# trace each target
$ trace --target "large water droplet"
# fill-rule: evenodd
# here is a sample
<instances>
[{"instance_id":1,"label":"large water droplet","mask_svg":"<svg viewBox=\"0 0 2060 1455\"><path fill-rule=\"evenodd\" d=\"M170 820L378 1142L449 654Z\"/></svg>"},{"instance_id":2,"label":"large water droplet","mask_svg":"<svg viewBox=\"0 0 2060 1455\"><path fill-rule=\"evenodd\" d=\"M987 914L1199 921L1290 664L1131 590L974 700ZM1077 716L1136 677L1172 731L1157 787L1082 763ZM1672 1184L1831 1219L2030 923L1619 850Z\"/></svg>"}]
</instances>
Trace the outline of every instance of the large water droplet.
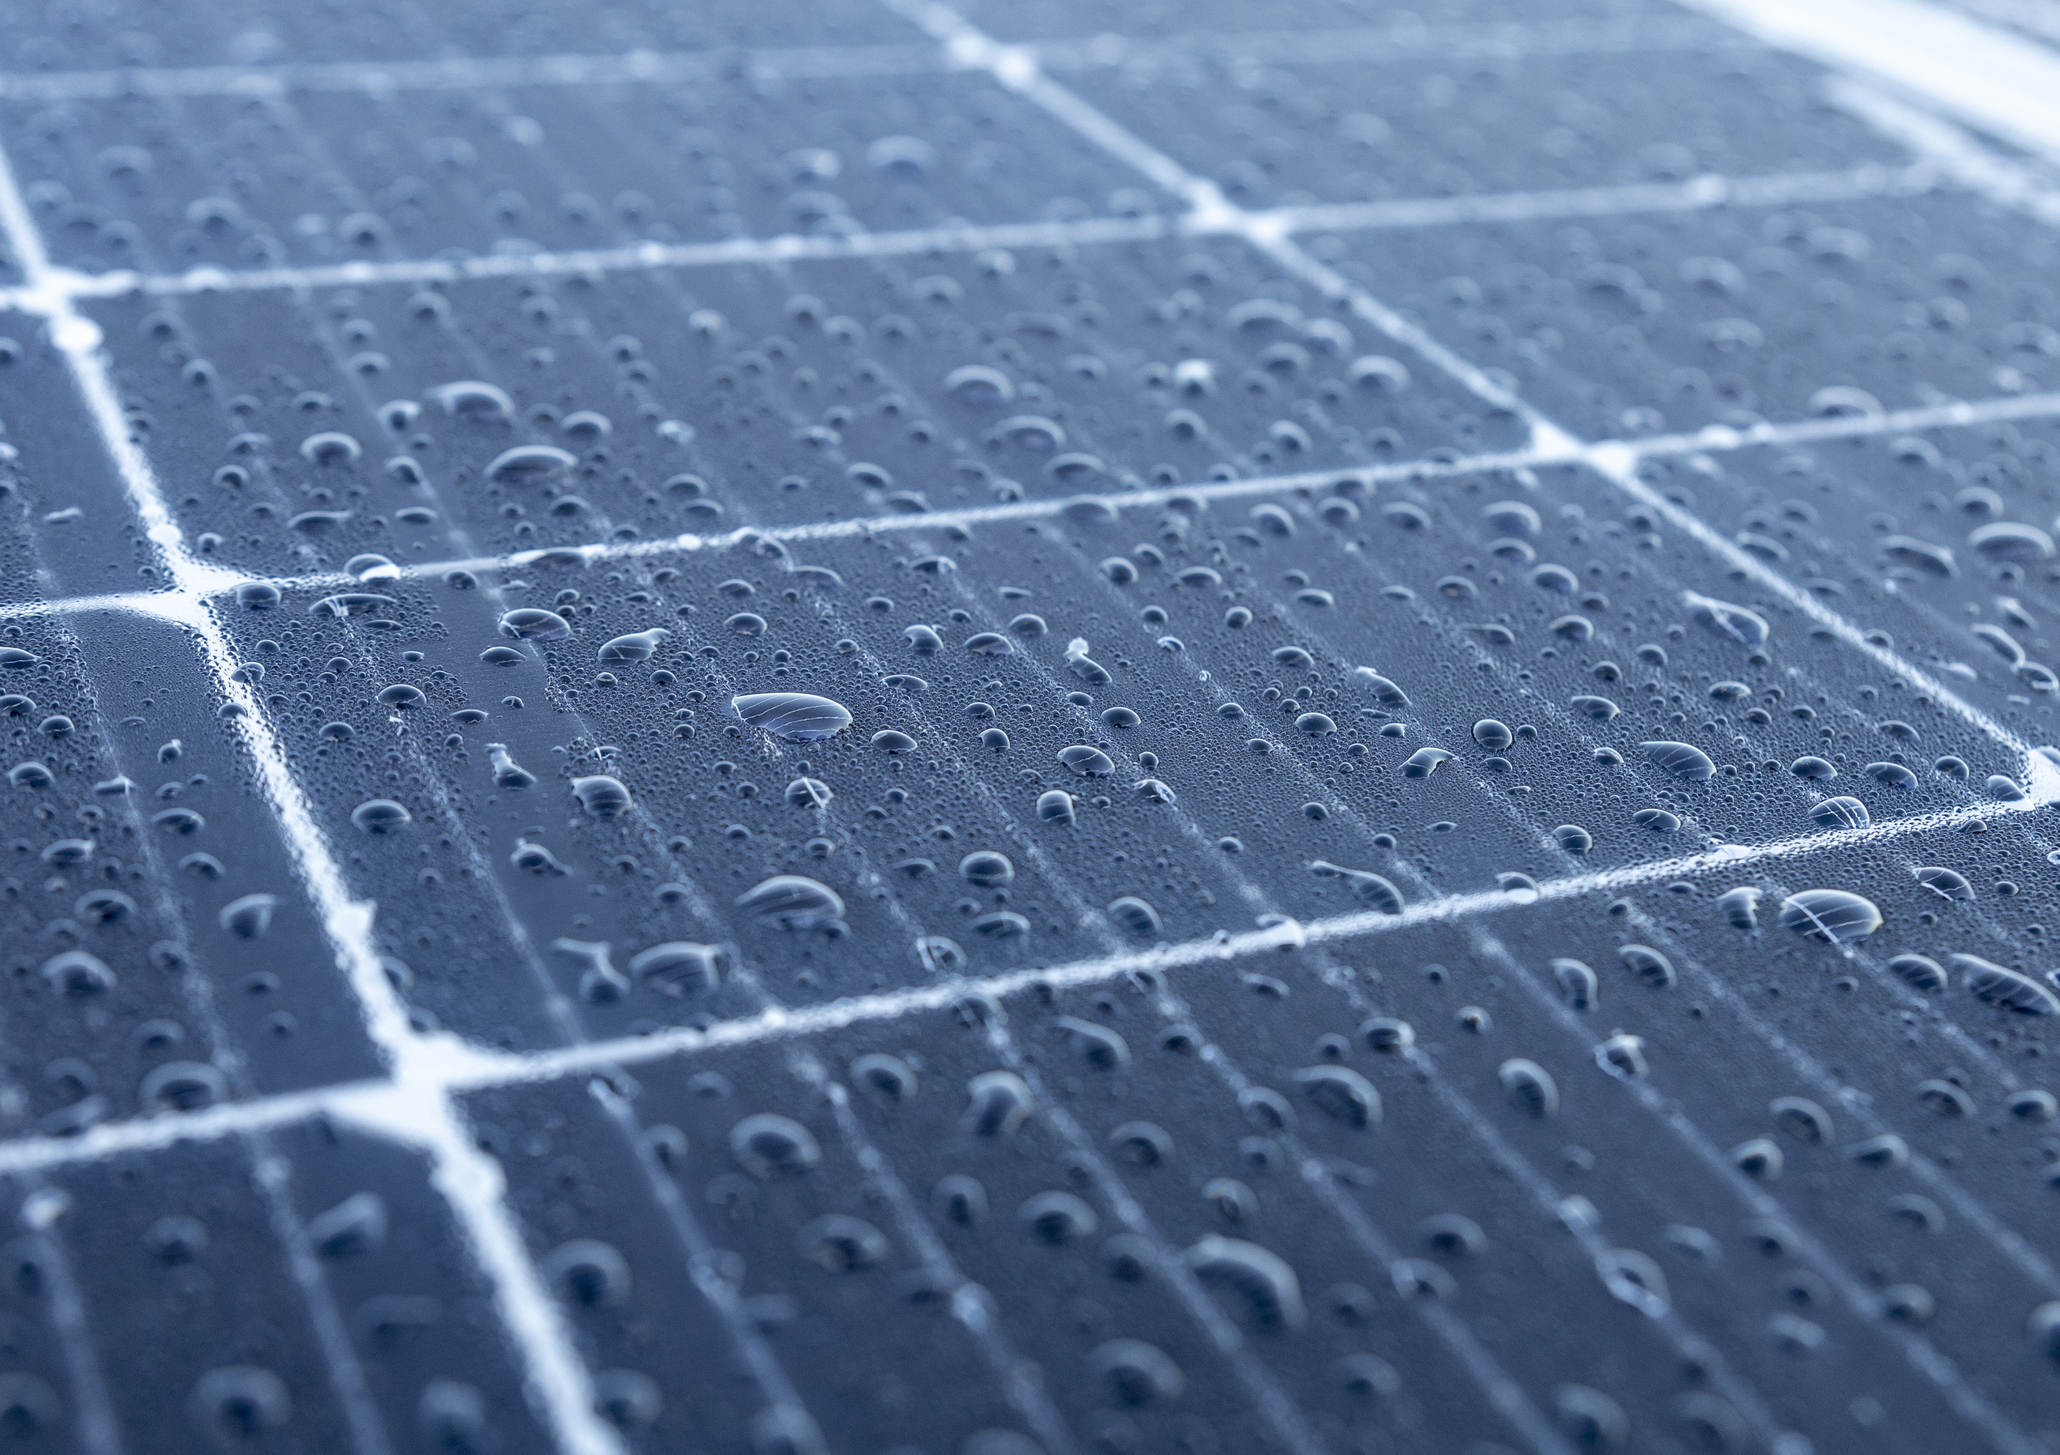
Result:
<instances>
[{"instance_id":1,"label":"large water droplet","mask_svg":"<svg viewBox=\"0 0 2060 1455\"><path fill-rule=\"evenodd\" d=\"M815 741L828 738L848 727L852 719L850 712L840 704L825 697L800 693L766 693L736 696L731 699L731 708L743 722L775 736L792 741Z\"/></svg>"}]
</instances>

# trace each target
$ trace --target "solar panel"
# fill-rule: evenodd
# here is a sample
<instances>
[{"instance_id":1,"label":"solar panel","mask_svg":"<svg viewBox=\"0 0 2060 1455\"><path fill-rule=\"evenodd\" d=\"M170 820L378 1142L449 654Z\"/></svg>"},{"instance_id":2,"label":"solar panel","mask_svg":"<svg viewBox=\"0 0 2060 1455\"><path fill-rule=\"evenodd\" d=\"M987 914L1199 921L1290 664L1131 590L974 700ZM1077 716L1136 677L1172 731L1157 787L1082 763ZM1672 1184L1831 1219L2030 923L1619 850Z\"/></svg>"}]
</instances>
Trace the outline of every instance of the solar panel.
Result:
<instances>
[{"instance_id":1,"label":"solar panel","mask_svg":"<svg viewBox=\"0 0 2060 1455\"><path fill-rule=\"evenodd\" d=\"M1428 18L1313 0L1279 9L906 4L878 7L221 7L172 15L17 7L0 99L0 531L11 1001L0 1157L16 1209L0 1408L27 1448L119 1450L1072 1452L2047 1449L2060 1307L2051 1241L2050 919L2054 567L2053 231L2036 7L1895 5L1871 28L1821 4L1454 6Z\"/></svg>"}]
</instances>

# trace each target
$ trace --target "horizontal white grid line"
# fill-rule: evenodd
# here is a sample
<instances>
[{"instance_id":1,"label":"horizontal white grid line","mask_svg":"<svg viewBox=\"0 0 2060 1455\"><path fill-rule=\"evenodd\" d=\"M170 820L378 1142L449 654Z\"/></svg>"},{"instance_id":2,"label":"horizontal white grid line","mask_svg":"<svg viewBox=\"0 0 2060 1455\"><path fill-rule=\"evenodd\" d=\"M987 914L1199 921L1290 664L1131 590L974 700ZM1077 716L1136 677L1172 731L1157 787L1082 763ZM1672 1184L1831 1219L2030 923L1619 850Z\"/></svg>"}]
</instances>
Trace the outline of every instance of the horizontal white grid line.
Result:
<instances>
[{"instance_id":1,"label":"horizontal white grid line","mask_svg":"<svg viewBox=\"0 0 2060 1455\"><path fill-rule=\"evenodd\" d=\"M1287 31L1209 32L1146 40L1110 35L1081 40L1043 40L1018 44L1048 71L1079 71L1113 67L1145 69L1197 61L1281 65L1360 64L1404 60L1526 59L1539 56L1610 55L1680 49L1703 51L1760 48L1758 43L1732 29L1690 16L1653 18L1484 23L1466 26L1422 24Z\"/></svg>"},{"instance_id":2,"label":"horizontal white grid line","mask_svg":"<svg viewBox=\"0 0 2060 1455\"><path fill-rule=\"evenodd\" d=\"M1919 194L1937 189L1947 174L1942 166L1929 160L1907 165L1864 164L1855 168L1734 178L1710 173L1682 181L1610 185L1450 197L1300 205L1250 213L1256 226L1281 228L1288 232L1371 230L1707 210L1720 207L1778 207Z\"/></svg>"},{"instance_id":3,"label":"horizontal white grid line","mask_svg":"<svg viewBox=\"0 0 2060 1455\"><path fill-rule=\"evenodd\" d=\"M373 60L189 67L144 67L0 75L0 100L43 104L128 98L268 97L317 93L366 93L377 96L406 92L525 86L568 87L663 84L769 72L792 78L875 77L940 73L943 69L932 46L887 44L729 51L577 53L428 60Z\"/></svg>"},{"instance_id":4,"label":"horizontal white grid line","mask_svg":"<svg viewBox=\"0 0 2060 1455\"><path fill-rule=\"evenodd\" d=\"M427 1094L441 1099L447 1093L467 1090L474 1085L500 1085L516 1079L533 1079L533 1074L564 1075L591 1068L559 1060L569 1053L546 1053L530 1057L504 1057L487 1054L443 1061L424 1047L425 1055L404 1057L409 1075L400 1081L323 1093L299 1093L321 1099L321 1109L404 1139L425 1140L436 1152L442 1184L458 1178L469 1178L475 1185L462 1189L444 1188L473 1224L475 1233L498 1235L500 1240L487 1260L501 1278L526 1265L526 1259L506 1220L501 1188L475 1150L450 1140L462 1129L448 1112L439 1119L439 1126L425 1138L421 1100ZM1511 905L1509 896L1499 894L1451 895L1406 910L1402 916L1379 916L1379 926L1354 926L1351 922L1366 918L1366 914L1329 917L1300 929L1299 938L1313 942L1375 932L1391 923L1410 922L1411 911L1444 904L1465 905L1446 914L1426 914L1423 919L1447 918ZM2029 803L1919 816L1850 833L1867 837L1891 837L1898 832L1918 832L1943 828L1974 815L2002 814L2040 806L2054 799L2047 783L2035 783L2040 795ZM1690 866L1706 861L1736 864L1779 857L1786 845L1830 844L1845 836L1823 834L1752 848L1725 850L1668 863L1684 866L1674 872L1693 872ZM509 1313L528 1316L515 1318L530 1353L558 1357L557 1344L563 1333L532 1304ZM1624 869L1550 882L1550 897L1563 898L1576 893L1603 892L1616 886L1609 876L1658 871L1662 866L1629 866ZM911 1003L902 997L868 997L863 1000L901 1003L882 1005L877 1015L864 1015L826 1023L822 1028L865 1020L894 1017L925 1008L924 1004ZM1574 457L1618 466L1641 452L1629 446L1603 445L1578 449ZM1113 965L1127 966L1133 957L1118 957L1118 961L1084 962L1058 969L1078 976L1107 978L1125 971ZM811 1011L795 1011L755 1019L767 1022L762 1034L750 1036L753 1041L798 1033L788 1022L811 1015ZM654 1036L623 1047L611 1064L673 1053L663 1047L641 1053ZM168 520L153 528L153 537L172 555L184 554L175 529ZM181 580L184 588L179 594L184 614L190 614L197 597L192 586L203 583L197 573ZM1012 987L1001 982L1027 976L1022 985L1049 978L1054 972L1019 972L1015 977L996 977L995 993L1004 993ZM162 506L150 481L148 490L139 490L138 504L147 517ZM49 314L56 322L79 322L67 298ZM74 342L65 350L76 361L93 347L74 332ZM1233 230L1250 234L1256 225L1252 214L1241 214ZM133 472L119 448L116 453L126 472L147 478L147 465ZM1263 936L1246 953L1271 944L1279 948L1278 930L1270 940ZM1565 450L1539 451L1541 460L1569 458ZM577 1393L561 1382L556 1393L562 1398ZM90 394L100 381L96 377L81 380ZM948 986L925 987L925 995L941 994ZM1209 941L1210 950L1220 953L1226 941ZM45 266L43 281L47 287L55 274ZM593 1045L579 1050L598 1053L610 1047ZM275 767L270 754L260 753L267 768ZM362 925L349 935L353 940L363 935ZM90 598L104 603L131 598ZM561 1403L557 1412L562 1417L571 1408ZM1164 953L1175 954L1186 947L1172 947ZM1334 479L1347 472L1323 472ZM746 1038L741 1031L733 1043L743 1043ZM204 584L211 588L216 583L211 576ZM1546 887L1541 886L1541 899L1548 897ZM1284 235L1286 228L1279 228L1273 235ZM814 1028L803 1023L799 1032ZM225 1115L236 1108L222 1108ZM1197 197L1205 206L1209 199ZM747 1027L750 1022L731 1023ZM118 1128L107 1129L112 1136ZM1084 978L1077 983L1092 983Z\"/></svg>"},{"instance_id":5,"label":"horizontal white grid line","mask_svg":"<svg viewBox=\"0 0 2060 1455\"><path fill-rule=\"evenodd\" d=\"M1734 178L1711 174L1681 181L1296 206L1250 212L1235 220L1212 212L967 225L917 229L725 239L690 243L649 242L606 248L421 259L364 260L299 267L231 269L205 264L179 273L142 274L128 269L88 275L55 267L42 282L80 300L138 295L171 297L236 292L416 284L455 284L503 279L591 275L631 271L967 253L995 249L1106 245L1166 238L1232 235L1254 227L1278 234L1393 229L1793 205L1919 194L1937 189L1954 175L1937 160L1898 167L1867 165L1850 169ZM0 307L34 311L38 305L26 288L0 288Z\"/></svg>"},{"instance_id":6,"label":"horizontal white grid line","mask_svg":"<svg viewBox=\"0 0 2060 1455\"><path fill-rule=\"evenodd\" d=\"M1613 465L1622 459L1736 451L1751 448L1897 434L2007 420L2060 416L2060 391L1896 411L1749 427L1712 426L1702 431L1637 440L1477 454L1449 460L1425 459L1375 466L1351 465L1250 479L1102 494L1088 493L980 507L774 526L743 526L717 536L685 533L673 537L540 548L496 556L410 564L399 568L404 576L427 580L460 570L476 572L531 568L571 550L584 564L728 548L761 540L790 543L869 536L903 531L964 528L1048 518L1081 506L1100 505L1119 511L1162 507L1178 499L1219 500L1325 488L1353 479L1371 488L1381 484L1571 464ZM364 583L338 572L298 577L248 577L285 587L344 588ZM61 600L0 610L42 612L68 609ZM139 607L160 597L137 596ZM93 598L110 605L121 598ZM225 580L222 591L239 583Z\"/></svg>"},{"instance_id":7,"label":"horizontal white grid line","mask_svg":"<svg viewBox=\"0 0 2060 1455\"><path fill-rule=\"evenodd\" d=\"M400 566L403 577L431 580L458 571L521 570L549 563L553 556L574 551L583 564L728 548L756 540L790 542L861 537L910 530L965 528L1047 518L1090 503L1121 511L1162 507L1177 499L1220 500L1326 488L1347 479L1372 487L1398 482L1610 460L1733 451L1974 426L1982 423L2060 417L2060 391L1934 405L1881 413L1739 427L1715 424L1700 431L1578 447L1518 450L1372 466L1349 465L1273 476L1105 494L1088 493L962 509L776 526L743 526L716 536L690 533L645 540L596 542ZM186 621L191 611L178 591L103 594L0 603L0 616L31 617L105 610L128 610ZM206 594L227 594L243 583L264 582L286 589L343 589L368 583L341 573L325 572L299 576L268 576L216 566Z\"/></svg>"},{"instance_id":8,"label":"horizontal white grid line","mask_svg":"<svg viewBox=\"0 0 2060 1455\"><path fill-rule=\"evenodd\" d=\"M394 93L495 87L637 85L709 80L731 75L795 78L877 77L944 72L950 68L930 44L856 44L835 46L554 54L426 60L377 60L179 67L146 66L30 73L0 73L0 99L33 103L148 98L269 96L326 92ZM1520 58L1541 55L1620 54L1647 50L1745 48L1754 44L1734 31L1686 16L1654 21L1573 21L1474 27L1436 26L1348 27L1324 30L1193 33L1167 39L1106 35L1017 46L1047 67L1072 71L1221 59L1241 63L1321 65L1421 59Z\"/></svg>"},{"instance_id":9,"label":"horizontal white grid line","mask_svg":"<svg viewBox=\"0 0 2060 1455\"><path fill-rule=\"evenodd\" d=\"M1962 186L2051 226L2060 226L2060 191L2031 171L1984 146L1958 126L1895 99L1875 88L1842 78L1834 78L1824 87L1828 100L1933 165Z\"/></svg>"},{"instance_id":10,"label":"horizontal white grid line","mask_svg":"<svg viewBox=\"0 0 2060 1455\"><path fill-rule=\"evenodd\" d=\"M1821 852L1945 831L2060 804L2060 781L2038 784L2026 800L1920 814L1857 828L1801 834L1761 845L1722 845L1699 853L1544 880L1533 896L1496 890L1448 894L1406 905L1399 914L1362 910L1237 934L1221 934L1137 951L977 977L958 977L915 987L797 1007L775 1008L701 1029L679 1028L538 1052L513 1053L456 1042L432 1064L414 1072L415 1093L467 1093L552 1080L678 1056L812 1035L949 1008L971 997L1005 998L1043 986L1064 989L1105 983L1135 974L1222 963L1315 945L1348 942L1415 927L1447 924L1705 875L1806 858ZM396 1093L396 1083L380 1080L268 1095L185 1114L166 1114L103 1124L73 1138L31 1137L0 1142L0 1174L15 1174L126 1153L152 1151L331 1114L374 1124Z\"/></svg>"}]
</instances>

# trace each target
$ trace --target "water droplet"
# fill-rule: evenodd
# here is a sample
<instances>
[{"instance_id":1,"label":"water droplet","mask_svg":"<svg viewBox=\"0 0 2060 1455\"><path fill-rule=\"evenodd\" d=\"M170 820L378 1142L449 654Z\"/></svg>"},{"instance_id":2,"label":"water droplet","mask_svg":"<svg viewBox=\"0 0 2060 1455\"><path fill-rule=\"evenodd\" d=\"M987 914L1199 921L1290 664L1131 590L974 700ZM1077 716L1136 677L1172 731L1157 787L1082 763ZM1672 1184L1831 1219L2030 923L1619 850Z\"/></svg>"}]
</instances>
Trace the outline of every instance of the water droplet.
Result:
<instances>
[{"instance_id":1,"label":"water droplet","mask_svg":"<svg viewBox=\"0 0 2060 1455\"><path fill-rule=\"evenodd\" d=\"M1620 947L1618 953L1625 966L1644 983L1655 988L1669 988L1676 983L1676 974L1670 960L1660 952L1647 946L1631 944Z\"/></svg>"},{"instance_id":2,"label":"water droplet","mask_svg":"<svg viewBox=\"0 0 2060 1455\"><path fill-rule=\"evenodd\" d=\"M964 1119L976 1133L986 1136L1013 1135L1033 1112L1035 1103L1030 1089L1020 1076L1005 1070L995 1070L976 1075L967 1083L968 1107Z\"/></svg>"},{"instance_id":3,"label":"water droplet","mask_svg":"<svg viewBox=\"0 0 2060 1455\"><path fill-rule=\"evenodd\" d=\"M1569 1007L1577 1011L1588 1011L1594 1008L1599 997L1599 980L1592 968L1582 961L1564 957L1550 959L1550 968Z\"/></svg>"},{"instance_id":4,"label":"water droplet","mask_svg":"<svg viewBox=\"0 0 2060 1455\"><path fill-rule=\"evenodd\" d=\"M1919 954L1903 954L1891 958L1887 963L1888 969L1921 993L1931 994L1945 989L1949 982L1945 970L1934 960Z\"/></svg>"},{"instance_id":5,"label":"water droplet","mask_svg":"<svg viewBox=\"0 0 2060 1455\"><path fill-rule=\"evenodd\" d=\"M682 997L706 993L719 985L718 950L714 947L693 942L671 941L652 946L632 957L628 970L637 983L671 996Z\"/></svg>"},{"instance_id":6,"label":"water droplet","mask_svg":"<svg viewBox=\"0 0 2060 1455\"><path fill-rule=\"evenodd\" d=\"M1715 764L1706 754L1691 745L1670 741L1648 741L1639 744L1640 749L1654 765L1671 776L1694 782L1706 781L1715 775Z\"/></svg>"},{"instance_id":7,"label":"water droplet","mask_svg":"<svg viewBox=\"0 0 2060 1455\"><path fill-rule=\"evenodd\" d=\"M1453 760L1455 755L1441 748L1427 747L1416 750L1401 766L1402 776L1409 778L1428 778L1443 764Z\"/></svg>"},{"instance_id":8,"label":"water droplet","mask_svg":"<svg viewBox=\"0 0 2060 1455\"><path fill-rule=\"evenodd\" d=\"M728 1141L732 1156L745 1171L758 1178L769 1179L777 1175L803 1172L817 1165L821 1159L821 1147L814 1135L798 1121L776 1113L757 1113L741 1119L730 1131Z\"/></svg>"},{"instance_id":9,"label":"water droplet","mask_svg":"<svg viewBox=\"0 0 2060 1455\"><path fill-rule=\"evenodd\" d=\"M375 835L393 832L412 822L412 816L406 807L393 799L372 799L358 805L351 813L352 823L361 830Z\"/></svg>"},{"instance_id":10,"label":"water droplet","mask_svg":"<svg viewBox=\"0 0 2060 1455\"><path fill-rule=\"evenodd\" d=\"M1477 744L1492 752L1499 752L1511 746L1515 737L1506 725L1496 719L1482 719L1474 724L1472 735Z\"/></svg>"},{"instance_id":11,"label":"water droplet","mask_svg":"<svg viewBox=\"0 0 2060 1455\"><path fill-rule=\"evenodd\" d=\"M503 743L487 744L495 782L498 787L509 789L521 789L534 786L536 777L516 763Z\"/></svg>"},{"instance_id":12,"label":"water droplet","mask_svg":"<svg viewBox=\"0 0 2060 1455\"><path fill-rule=\"evenodd\" d=\"M1298 1280L1291 1266L1278 1255L1254 1243L1207 1234L1186 1251L1186 1261L1199 1277L1220 1282L1244 1297L1261 1322L1299 1328L1308 1319Z\"/></svg>"},{"instance_id":13,"label":"water droplet","mask_svg":"<svg viewBox=\"0 0 2060 1455\"><path fill-rule=\"evenodd\" d=\"M1404 910L1404 901L1397 887L1383 876L1367 871L1354 870L1317 859L1309 864L1310 872L1320 878L1338 878L1343 880L1359 898L1381 913L1399 915Z\"/></svg>"},{"instance_id":14,"label":"water droplet","mask_svg":"<svg viewBox=\"0 0 2060 1455\"><path fill-rule=\"evenodd\" d=\"M1824 942L1843 943L1869 936L1882 925L1882 913L1873 902L1855 893L1832 889L1810 889L1788 896L1781 904L1781 921L1786 927Z\"/></svg>"},{"instance_id":15,"label":"water droplet","mask_svg":"<svg viewBox=\"0 0 2060 1455\"><path fill-rule=\"evenodd\" d=\"M605 775L593 775L574 778L570 785L571 791L586 811L597 818L608 819L617 817L627 812L631 805L631 797L627 787L614 777Z\"/></svg>"},{"instance_id":16,"label":"water droplet","mask_svg":"<svg viewBox=\"0 0 2060 1455\"><path fill-rule=\"evenodd\" d=\"M1971 885L1963 874L1942 866L1922 866L1914 869L1914 875L1918 883L1943 899L1954 901L1971 901L1976 897Z\"/></svg>"},{"instance_id":17,"label":"water droplet","mask_svg":"<svg viewBox=\"0 0 2060 1455\"><path fill-rule=\"evenodd\" d=\"M1947 956L1953 967L1963 974L1963 983L1969 992L1989 1003L2027 1014L2044 1016L2060 1014L2060 999L2029 976L1973 955L1953 953Z\"/></svg>"},{"instance_id":18,"label":"water droplet","mask_svg":"<svg viewBox=\"0 0 2060 1455\"><path fill-rule=\"evenodd\" d=\"M745 724L790 741L816 741L828 738L848 727L852 720L850 712L840 704L825 697L799 693L766 693L737 696L731 699L731 708Z\"/></svg>"},{"instance_id":19,"label":"water droplet","mask_svg":"<svg viewBox=\"0 0 2060 1455\"><path fill-rule=\"evenodd\" d=\"M737 907L751 917L770 921L789 931L819 929L835 934L843 933L845 907L841 897L827 886L813 879L795 875L778 875L767 879L736 900Z\"/></svg>"},{"instance_id":20,"label":"water droplet","mask_svg":"<svg viewBox=\"0 0 2060 1455\"><path fill-rule=\"evenodd\" d=\"M1058 761L1078 775L1084 777L1103 777L1112 775L1115 771L1115 764L1107 754L1090 745L1077 744L1061 749L1057 755Z\"/></svg>"},{"instance_id":21,"label":"water droplet","mask_svg":"<svg viewBox=\"0 0 2060 1455\"><path fill-rule=\"evenodd\" d=\"M1335 1121L1362 1130L1382 1120L1383 1108L1379 1092L1363 1075L1347 1067L1335 1065L1319 1065L1296 1070L1292 1079L1316 1105Z\"/></svg>"},{"instance_id":22,"label":"water droplet","mask_svg":"<svg viewBox=\"0 0 2060 1455\"><path fill-rule=\"evenodd\" d=\"M497 483L521 485L544 483L576 467L578 458L564 449L549 445L532 444L512 447L497 455L487 466L486 477Z\"/></svg>"},{"instance_id":23,"label":"water droplet","mask_svg":"<svg viewBox=\"0 0 2060 1455\"><path fill-rule=\"evenodd\" d=\"M1352 676L1359 686L1371 696L1375 702L1384 707L1395 708L1410 706L1410 701L1406 694L1392 681L1369 668L1361 666L1354 669Z\"/></svg>"},{"instance_id":24,"label":"water droplet","mask_svg":"<svg viewBox=\"0 0 2060 1455\"><path fill-rule=\"evenodd\" d=\"M647 661L671 634L666 628L654 628L645 631L618 636L608 641L599 649L598 660L604 663L619 663Z\"/></svg>"},{"instance_id":25,"label":"water droplet","mask_svg":"<svg viewBox=\"0 0 2060 1455\"><path fill-rule=\"evenodd\" d=\"M1554 1079L1538 1063L1522 1058L1513 1058L1503 1062L1498 1071L1498 1077L1505 1092L1517 1104L1538 1117L1555 1115L1559 1107L1559 1096Z\"/></svg>"},{"instance_id":26,"label":"water droplet","mask_svg":"<svg viewBox=\"0 0 2060 1455\"><path fill-rule=\"evenodd\" d=\"M1770 628L1766 620L1751 610L1692 592L1683 593L1686 604L1697 621L1745 645L1760 646L1768 640Z\"/></svg>"},{"instance_id":27,"label":"water droplet","mask_svg":"<svg viewBox=\"0 0 2060 1455\"><path fill-rule=\"evenodd\" d=\"M1862 829L1871 826L1871 817L1864 803L1850 796L1838 796L1823 800L1809 810L1809 818L1819 825L1839 829Z\"/></svg>"},{"instance_id":28,"label":"water droplet","mask_svg":"<svg viewBox=\"0 0 2060 1455\"><path fill-rule=\"evenodd\" d=\"M1747 930L1757 929L1757 909L1760 893L1756 887L1741 886L1725 892L1717 898L1716 907L1727 923L1736 928Z\"/></svg>"},{"instance_id":29,"label":"water droplet","mask_svg":"<svg viewBox=\"0 0 2060 1455\"><path fill-rule=\"evenodd\" d=\"M255 939L261 937L269 929L275 911L285 903L279 896L265 893L256 893L243 896L224 906L216 916L222 928L241 939Z\"/></svg>"},{"instance_id":30,"label":"water droplet","mask_svg":"<svg viewBox=\"0 0 2060 1455\"><path fill-rule=\"evenodd\" d=\"M1113 901L1105 909L1108 917L1127 933L1140 937L1153 937L1161 934L1162 926L1159 914L1146 900L1132 896L1124 896Z\"/></svg>"},{"instance_id":31,"label":"water droplet","mask_svg":"<svg viewBox=\"0 0 2060 1455\"><path fill-rule=\"evenodd\" d=\"M1036 801L1035 810L1040 821L1072 825L1076 818L1076 800L1063 790L1053 789L1041 793Z\"/></svg>"},{"instance_id":32,"label":"water droplet","mask_svg":"<svg viewBox=\"0 0 2060 1455\"><path fill-rule=\"evenodd\" d=\"M520 608L503 614L499 620L498 628L503 635L520 640L550 641L568 639L572 634L570 624L555 612L540 608Z\"/></svg>"},{"instance_id":33,"label":"water droplet","mask_svg":"<svg viewBox=\"0 0 2060 1455\"><path fill-rule=\"evenodd\" d=\"M1562 824L1552 829L1552 835L1561 848L1571 854L1585 854L1592 849L1594 842L1593 835L1579 824Z\"/></svg>"}]
</instances>

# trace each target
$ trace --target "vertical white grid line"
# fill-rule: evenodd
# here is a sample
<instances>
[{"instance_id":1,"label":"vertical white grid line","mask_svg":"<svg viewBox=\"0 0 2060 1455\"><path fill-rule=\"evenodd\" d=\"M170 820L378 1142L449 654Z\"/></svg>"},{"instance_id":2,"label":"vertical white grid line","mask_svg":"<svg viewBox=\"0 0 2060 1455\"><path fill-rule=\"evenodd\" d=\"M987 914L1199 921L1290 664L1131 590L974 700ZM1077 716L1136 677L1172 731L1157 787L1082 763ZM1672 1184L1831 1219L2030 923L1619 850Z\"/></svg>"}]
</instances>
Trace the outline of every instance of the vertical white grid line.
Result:
<instances>
[{"instance_id":1,"label":"vertical white grid line","mask_svg":"<svg viewBox=\"0 0 2060 1455\"><path fill-rule=\"evenodd\" d=\"M0 149L0 230L23 270L27 285L17 297L45 320L103 445L112 457L134 510L175 588L166 612L189 624L221 690L326 933L346 973L371 1038L389 1063L394 1079L390 1097L376 1104L384 1131L422 1147L433 1163L433 1179L444 1193L494 1289L498 1307L525 1361L529 1383L565 1455L619 1455L621 1441L594 1411L591 1381L513 1223L498 1164L473 1143L445 1089L452 1070L482 1059L452 1038L417 1037L382 967L371 933L373 906L352 900L340 870L250 686L235 679L237 663L225 634L205 602L234 576L194 559L171 516L149 460L128 430L97 325L80 313L51 263L4 152Z\"/></svg>"}]
</instances>

